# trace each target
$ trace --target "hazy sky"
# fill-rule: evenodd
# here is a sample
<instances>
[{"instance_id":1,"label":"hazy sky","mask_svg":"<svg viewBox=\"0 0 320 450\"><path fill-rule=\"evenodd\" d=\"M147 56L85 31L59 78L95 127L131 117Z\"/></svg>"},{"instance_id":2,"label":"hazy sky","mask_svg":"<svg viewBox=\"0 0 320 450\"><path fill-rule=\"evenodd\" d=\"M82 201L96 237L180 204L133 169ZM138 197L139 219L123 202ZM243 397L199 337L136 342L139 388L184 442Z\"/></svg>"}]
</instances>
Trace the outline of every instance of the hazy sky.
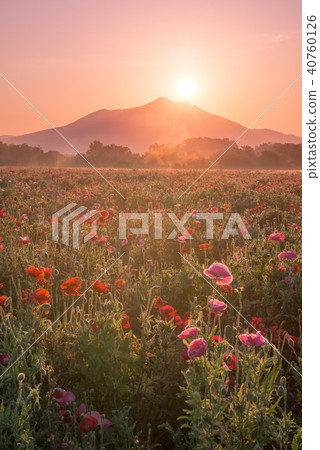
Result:
<instances>
[{"instance_id":1,"label":"hazy sky","mask_svg":"<svg viewBox=\"0 0 320 450\"><path fill-rule=\"evenodd\" d=\"M44 116L56 126L67 124L95 110L125 108L141 105L163 95L175 101L183 100L179 92L179 81L186 78L193 80L196 89L188 101L210 112L249 126L301 73L301 2L294 0L131 0L56 0L0 1L0 72L36 106ZM21 134L49 127L0 77L0 134ZM269 128L301 136L301 79L257 124L254 128Z\"/></svg>"}]
</instances>

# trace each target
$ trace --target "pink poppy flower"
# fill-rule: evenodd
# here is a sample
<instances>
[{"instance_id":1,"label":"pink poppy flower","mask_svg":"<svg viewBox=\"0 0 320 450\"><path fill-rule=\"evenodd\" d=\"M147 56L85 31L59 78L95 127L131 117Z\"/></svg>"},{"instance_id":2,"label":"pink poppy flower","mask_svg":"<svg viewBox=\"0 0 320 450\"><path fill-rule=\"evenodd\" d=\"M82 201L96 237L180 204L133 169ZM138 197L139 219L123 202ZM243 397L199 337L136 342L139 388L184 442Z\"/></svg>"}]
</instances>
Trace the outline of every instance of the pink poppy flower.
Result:
<instances>
[{"instance_id":1,"label":"pink poppy flower","mask_svg":"<svg viewBox=\"0 0 320 450\"><path fill-rule=\"evenodd\" d=\"M19 244L22 245L26 245L30 243L30 238L27 236L23 237L21 237L19 241Z\"/></svg>"},{"instance_id":2,"label":"pink poppy flower","mask_svg":"<svg viewBox=\"0 0 320 450\"><path fill-rule=\"evenodd\" d=\"M185 330L177 336L179 337L177 338L184 339L193 339L197 336L200 331L201 330L197 327L193 327Z\"/></svg>"},{"instance_id":3,"label":"pink poppy flower","mask_svg":"<svg viewBox=\"0 0 320 450\"><path fill-rule=\"evenodd\" d=\"M97 420L97 424L98 426L101 425L101 416L99 412L95 411L92 411L88 413L87 414L85 417L92 417L96 419ZM105 418L103 423L105 428L109 427L113 424L112 423L109 419Z\"/></svg>"},{"instance_id":4,"label":"pink poppy flower","mask_svg":"<svg viewBox=\"0 0 320 450\"><path fill-rule=\"evenodd\" d=\"M270 233L269 240L274 241L284 242L285 238L283 234L281 233L272 233L271 235Z\"/></svg>"},{"instance_id":5,"label":"pink poppy flower","mask_svg":"<svg viewBox=\"0 0 320 450\"><path fill-rule=\"evenodd\" d=\"M107 244L108 240L106 239L108 238L102 237L98 240L98 244L104 245L102 244Z\"/></svg>"},{"instance_id":6,"label":"pink poppy flower","mask_svg":"<svg viewBox=\"0 0 320 450\"><path fill-rule=\"evenodd\" d=\"M233 279L232 275L227 266L221 263L212 263L208 269L205 269L203 273L210 278L216 280L216 284L219 285L226 285L231 283Z\"/></svg>"},{"instance_id":7,"label":"pink poppy flower","mask_svg":"<svg viewBox=\"0 0 320 450\"><path fill-rule=\"evenodd\" d=\"M278 259L286 259L291 261L298 258L298 255L293 251L288 251L286 252L282 252L278 255Z\"/></svg>"},{"instance_id":8,"label":"pink poppy flower","mask_svg":"<svg viewBox=\"0 0 320 450\"><path fill-rule=\"evenodd\" d=\"M195 359L193 358L199 357L205 354L206 352L206 343L205 339L201 338L198 338L191 342L188 349L188 355L190 359Z\"/></svg>"},{"instance_id":9,"label":"pink poppy flower","mask_svg":"<svg viewBox=\"0 0 320 450\"><path fill-rule=\"evenodd\" d=\"M223 302L216 299L210 299L209 301L209 305L212 311L217 312L219 316L221 316L223 311L227 308L227 305Z\"/></svg>"},{"instance_id":10,"label":"pink poppy flower","mask_svg":"<svg viewBox=\"0 0 320 450\"><path fill-rule=\"evenodd\" d=\"M256 346L260 347L265 345L268 343L267 339L263 337L260 331L258 331L255 335L254 333L248 334L250 333L243 334L239 336L240 341L245 345L249 347L252 346Z\"/></svg>"},{"instance_id":11,"label":"pink poppy flower","mask_svg":"<svg viewBox=\"0 0 320 450\"><path fill-rule=\"evenodd\" d=\"M55 388L52 393L52 395L54 399L61 407L65 407L69 405L75 401L75 396L72 392L68 391L68 392L63 389L59 388Z\"/></svg>"}]
</instances>

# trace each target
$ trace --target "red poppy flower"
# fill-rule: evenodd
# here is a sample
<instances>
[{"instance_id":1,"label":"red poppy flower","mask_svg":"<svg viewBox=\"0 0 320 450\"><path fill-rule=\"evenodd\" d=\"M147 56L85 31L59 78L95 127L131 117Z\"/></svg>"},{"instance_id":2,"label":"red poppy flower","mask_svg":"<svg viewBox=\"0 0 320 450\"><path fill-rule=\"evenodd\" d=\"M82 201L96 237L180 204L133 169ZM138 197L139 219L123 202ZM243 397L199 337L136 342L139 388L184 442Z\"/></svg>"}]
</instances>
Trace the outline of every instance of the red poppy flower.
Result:
<instances>
[{"instance_id":1,"label":"red poppy flower","mask_svg":"<svg viewBox=\"0 0 320 450\"><path fill-rule=\"evenodd\" d=\"M49 297L49 292L45 289L40 288L33 292L32 297L33 304L34 303L38 303L39 305L46 304L50 304L51 302L50 298Z\"/></svg>"},{"instance_id":2,"label":"red poppy flower","mask_svg":"<svg viewBox=\"0 0 320 450\"><path fill-rule=\"evenodd\" d=\"M159 308L159 310L161 319L165 320L169 320L173 318L176 314L176 313L175 309L171 306L170 305L166 305Z\"/></svg>"},{"instance_id":3,"label":"red poppy flower","mask_svg":"<svg viewBox=\"0 0 320 450\"><path fill-rule=\"evenodd\" d=\"M76 295L81 295L80 289L81 287L81 279L80 281L78 277L74 277L64 282L61 286L62 291L67 295L75 296Z\"/></svg>"},{"instance_id":4,"label":"red poppy flower","mask_svg":"<svg viewBox=\"0 0 320 450\"><path fill-rule=\"evenodd\" d=\"M122 322L121 324L123 329L127 329L130 328L129 317L127 314L121 314L121 317L123 317Z\"/></svg>"},{"instance_id":5,"label":"red poppy flower","mask_svg":"<svg viewBox=\"0 0 320 450\"><path fill-rule=\"evenodd\" d=\"M210 249L210 244L206 243L202 244L200 244L199 247L200 250Z\"/></svg>"},{"instance_id":6,"label":"red poppy flower","mask_svg":"<svg viewBox=\"0 0 320 450\"><path fill-rule=\"evenodd\" d=\"M43 271L33 266L31 266L27 269L25 269L25 270L27 274L28 275L34 278L43 277L44 277L44 275Z\"/></svg>"},{"instance_id":7,"label":"red poppy flower","mask_svg":"<svg viewBox=\"0 0 320 450\"><path fill-rule=\"evenodd\" d=\"M236 364L237 360L235 355L231 354L229 354L224 357L224 361L227 366L229 370L232 370L236 368Z\"/></svg>"},{"instance_id":8,"label":"red poppy flower","mask_svg":"<svg viewBox=\"0 0 320 450\"><path fill-rule=\"evenodd\" d=\"M223 339L219 336L213 336L212 339L213 344L215 344L215 342L223 342Z\"/></svg>"},{"instance_id":9,"label":"red poppy flower","mask_svg":"<svg viewBox=\"0 0 320 450\"><path fill-rule=\"evenodd\" d=\"M98 421L95 417L91 416L87 416L83 418L80 423L80 431L83 432L87 432L91 431L98 426Z\"/></svg>"},{"instance_id":10,"label":"red poppy flower","mask_svg":"<svg viewBox=\"0 0 320 450\"><path fill-rule=\"evenodd\" d=\"M291 270L294 274L297 274L298 273L300 269L298 264L294 264Z\"/></svg>"},{"instance_id":11,"label":"red poppy flower","mask_svg":"<svg viewBox=\"0 0 320 450\"><path fill-rule=\"evenodd\" d=\"M232 286L228 285L223 285L221 286L220 287L221 291L225 293L229 294L233 292L233 290Z\"/></svg>"},{"instance_id":12,"label":"red poppy flower","mask_svg":"<svg viewBox=\"0 0 320 450\"><path fill-rule=\"evenodd\" d=\"M114 289L117 291L123 290L125 286L124 280L122 279L117 279L114 284Z\"/></svg>"},{"instance_id":13,"label":"red poppy flower","mask_svg":"<svg viewBox=\"0 0 320 450\"><path fill-rule=\"evenodd\" d=\"M108 293L109 291L108 287L107 285L103 285L99 280L94 281L96 282L91 282L90 284L93 290L99 293Z\"/></svg>"},{"instance_id":14,"label":"red poppy flower","mask_svg":"<svg viewBox=\"0 0 320 450\"><path fill-rule=\"evenodd\" d=\"M168 303L159 296L155 299L154 304L154 308L159 308L167 304Z\"/></svg>"},{"instance_id":15,"label":"red poppy flower","mask_svg":"<svg viewBox=\"0 0 320 450\"><path fill-rule=\"evenodd\" d=\"M6 304L6 302L8 298L7 296L1 296L0 299L0 306L5 306Z\"/></svg>"}]
</instances>

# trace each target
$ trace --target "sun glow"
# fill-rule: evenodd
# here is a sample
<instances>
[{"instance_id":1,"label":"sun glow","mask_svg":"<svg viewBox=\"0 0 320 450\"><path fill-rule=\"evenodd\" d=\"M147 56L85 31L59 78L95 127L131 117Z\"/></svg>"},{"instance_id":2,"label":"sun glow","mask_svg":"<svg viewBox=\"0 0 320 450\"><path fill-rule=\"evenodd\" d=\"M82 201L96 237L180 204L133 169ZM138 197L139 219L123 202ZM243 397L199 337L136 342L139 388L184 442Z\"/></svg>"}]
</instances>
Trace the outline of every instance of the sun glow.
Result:
<instances>
[{"instance_id":1,"label":"sun glow","mask_svg":"<svg viewBox=\"0 0 320 450\"><path fill-rule=\"evenodd\" d=\"M179 81L178 87L179 93L182 98L185 99L189 98L195 93L196 87L194 81L190 79L183 79Z\"/></svg>"}]
</instances>

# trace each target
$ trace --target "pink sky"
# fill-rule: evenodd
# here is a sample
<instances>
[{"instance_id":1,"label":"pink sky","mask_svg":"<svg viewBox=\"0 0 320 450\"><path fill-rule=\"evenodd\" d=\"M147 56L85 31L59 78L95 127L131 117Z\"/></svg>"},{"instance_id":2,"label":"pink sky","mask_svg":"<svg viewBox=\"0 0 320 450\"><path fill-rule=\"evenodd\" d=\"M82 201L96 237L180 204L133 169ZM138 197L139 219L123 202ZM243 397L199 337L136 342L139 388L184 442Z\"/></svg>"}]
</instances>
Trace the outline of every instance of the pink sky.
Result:
<instances>
[{"instance_id":1,"label":"pink sky","mask_svg":"<svg viewBox=\"0 0 320 450\"><path fill-rule=\"evenodd\" d=\"M301 2L296 0L270 1L164 0L160 1L142 0L93 1L75 0L61 1L35 0L31 2L7 2L0 15L0 31L1 73L24 94L46 118L56 126L64 125L96 110L134 107L164 96L176 101L181 100L177 85L182 78L192 78L197 88L189 101L203 109L248 126L301 74ZM0 134L22 134L49 127L0 77ZM256 124L255 128L268 128L301 136L301 80Z\"/></svg>"}]
</instances>

